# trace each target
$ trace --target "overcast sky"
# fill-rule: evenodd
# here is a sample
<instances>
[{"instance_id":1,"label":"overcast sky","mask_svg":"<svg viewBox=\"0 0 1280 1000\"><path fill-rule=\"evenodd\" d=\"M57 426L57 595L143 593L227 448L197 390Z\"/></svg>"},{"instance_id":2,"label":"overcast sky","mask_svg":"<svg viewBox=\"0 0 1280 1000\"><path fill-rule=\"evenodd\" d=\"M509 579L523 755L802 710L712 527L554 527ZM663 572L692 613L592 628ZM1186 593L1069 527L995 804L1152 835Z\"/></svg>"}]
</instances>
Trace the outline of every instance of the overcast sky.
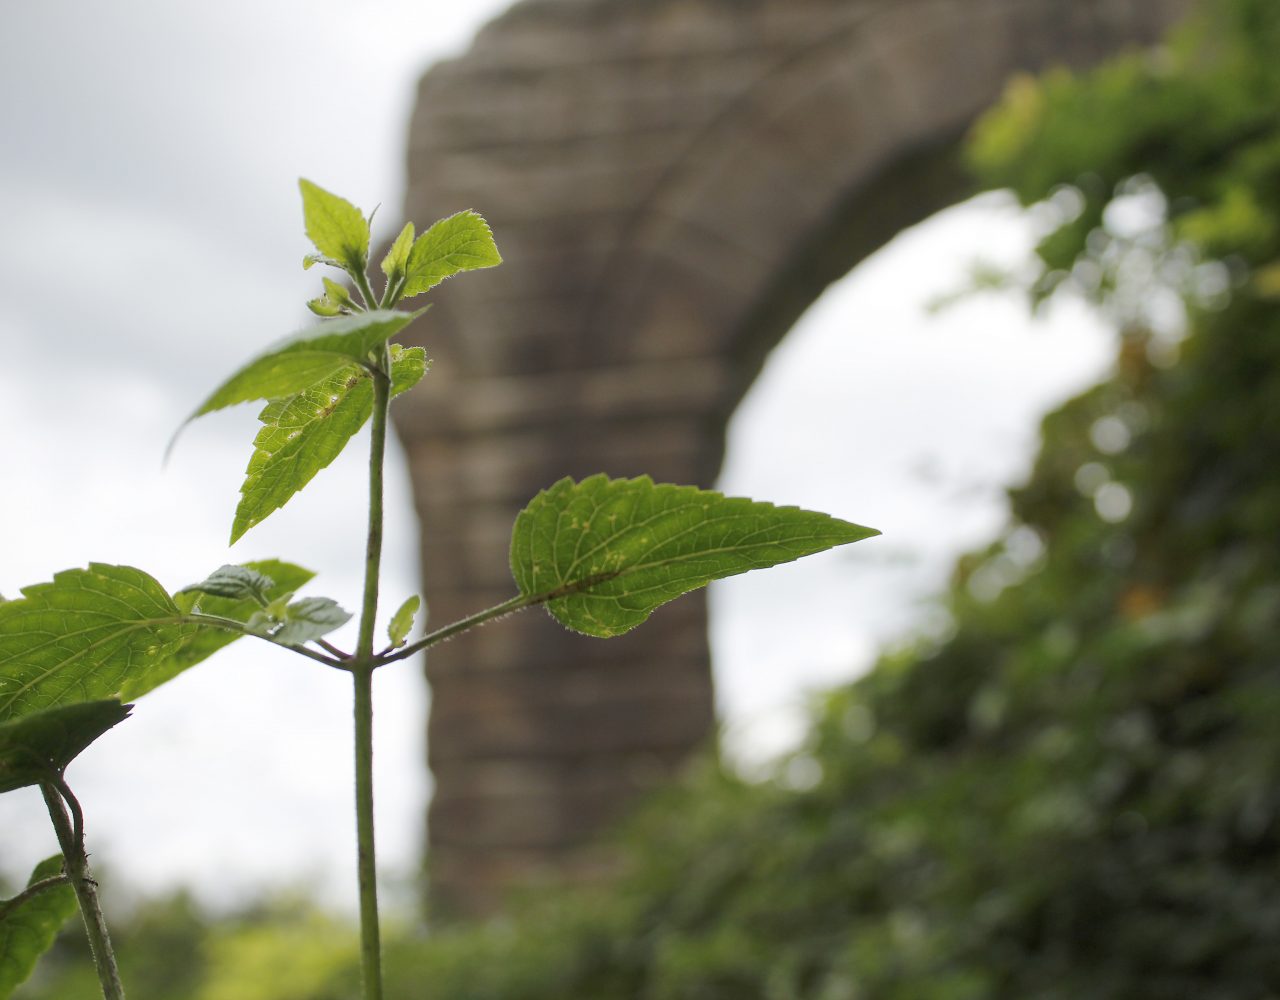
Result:
<instances>
[{"instance_id":1,"label":"overcast sky","mask_svg":"<svg viewBox=\"0 0 1280 1000\"><path fill-rule=\"evenodd\" d=\"M463 50L474 28L505 5L497 0L444 5L391 0L95 4L48 0L7 6L0 41L0 348L0 468L0 594L92 560L135 564L176 589L225 562L280 555L320 572L310 590L356 606L361 537L364 478L359 444L300 496L229 551L224 544L255 425L253 407L192 426L165 471L159 465L166 440L199 395L248 356L306 321L301 306L319 281L297 265L305 250L295 180L303 174L394 221L402 190L403 140L416 78L433 59ZM974 257L1015 263L1025 255L1034 225L998 194L952 210L905 235L824 295L782 345L734 419L722 489L815 508L883 529L883 539L713 587L713 647L729 744L740 760L755 765L796 738L807 693L863 670L877 647L920 621L956 553L990 539L1004 521L1003 487L1028 469L1038 415L1105 370L1111 338L1080 311L1062 309L1033 328L1016 302L985 297L930 317L926 302L958 286ZM353 896L348 687L344 676L244 642L142 700L132 719L88 752L68 775L87 808L91 851L140 891L192 883L211 901L228 902L255 888L307 883L341 907ZM413 878L428 780L421 762L425 695L416 662L378 675L379 841L390 887ZM23 792L0 797L0 868L16 876L54 849L40 797ZM387 605L416 590L416 537L402 457L396 452L389 474Z\"/></svg>"}]
</instances>

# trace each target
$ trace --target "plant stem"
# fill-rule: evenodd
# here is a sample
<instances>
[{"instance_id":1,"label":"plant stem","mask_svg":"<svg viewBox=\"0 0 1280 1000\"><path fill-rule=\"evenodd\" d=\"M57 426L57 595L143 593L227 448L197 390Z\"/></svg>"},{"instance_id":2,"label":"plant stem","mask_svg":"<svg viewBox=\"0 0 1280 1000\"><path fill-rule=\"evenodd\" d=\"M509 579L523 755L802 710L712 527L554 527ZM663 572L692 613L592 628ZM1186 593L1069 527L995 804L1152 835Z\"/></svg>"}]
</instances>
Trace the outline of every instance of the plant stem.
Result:
<instances>
[{"instance_id":1,"label":"plant stem","mask_svg":"<svg viewBox=\"0 0 1280 1000\"><path fill-rule=\"evenodd\" d=\"M96 884L88 874L87 857L84 846L82 813L78 803L61 777L55 781L41 782L41 789L63 854L68 876L75 891L85 926L98 977L105 1000L124 1000L124 992L105 921L97 895ZM66 806L70 807L74 818L68 817Z\"/></svg>"},{"instance_id":2,"label":"plant stem","mask_svg":"<svg viewBox=\"0 0 1280 1000\"><path fill-rule=\"evenodd\" d=\"M357 866L360 906L362 975L364 1000L382 1000L379 918L377 900L373 781L372 677L376 664L373 653L373 639L376 620L383 532L383 471L391 381L387 376L387 350L384 345L381 354L381 371L373 373L374 391L369 472L370 492L364 594L357 647L350 669L354 677L355 772L357 834Z\"/></svg>"},{"instance_id":3,"label":"plant stem","mask_svg":"<svg viewBox=\"0 0 1280 1000\"><path fill-rule=\"evenodd\" d=\"M372 685L373 667L363 666L353 670L355 689L355 754L356 776L357 862L361 934L361 963L364 1000L382 1000L379 917L377 896L372 759Z\"/></svg>"},{"instance_id":4,"label":"plant stem","mask_svg":"<svg viewBox=\"0 0 1280 1000\"><path fill-rule=\"evenodd\" d=\"M383 472L390 392L390 379L386 373L389 369L386 349L384 344L379 370L372 373L374 388L374 404L372 417L369 474L369 512L363 601L355 659L356 666L371 666L373 658L373 638L376 620L383 532Z\"/></svg>"}]
</instances>

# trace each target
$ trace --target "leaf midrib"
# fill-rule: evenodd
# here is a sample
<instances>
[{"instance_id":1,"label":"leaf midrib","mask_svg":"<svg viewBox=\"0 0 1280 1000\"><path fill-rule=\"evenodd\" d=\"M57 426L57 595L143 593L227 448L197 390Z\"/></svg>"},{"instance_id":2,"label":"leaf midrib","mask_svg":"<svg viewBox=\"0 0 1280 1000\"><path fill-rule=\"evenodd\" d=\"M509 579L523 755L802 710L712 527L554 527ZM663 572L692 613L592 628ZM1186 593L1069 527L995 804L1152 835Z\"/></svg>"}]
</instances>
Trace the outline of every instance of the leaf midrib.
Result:
<instances>
[{"instance_id":1,"label":"leaf midrib","mask_svg":"<svg viewBox=\"0 0 1280 1000\"><path fill-rule=\"evenodd\" d=\"M586 553L576 554L568 569L558 577L562 585L571 579L579 565L601 550L618 543L628 535L648 527L665 515L678 512L680 507L658 512L641 521L629 525L621 531L604 539ZM624 566L609 578L614 579L620 576L649 569L661 568L685 560L737 551L767 543L745 542L741 544L710 549L699 549L695 552L648 563L636 563ZM658 541L638 557L643 558L660 546L675 540L690 532L704 528L711 524L754 516L751 512L744 512L711 519L704 519ZM790 541L802 542L822 537L816 534L788 536ZM751 534L777 527L776 525L765 525ZM602 508L597 504L596 513Z\"/></svg>"},{"instance_id":2,"label":"leaf midrib","mask_svg":"<svg viewBox=\"0 0 1280 1000\"><path fill-rule=\"evenodd\" d=\"M643 571L668 567L708 556L741 551L745 548L756 547L765 543L754 543L750 546L728 546L711 549L701 549L696 552L647 563L635 564L594 576L583 582L580 587L571 582L562 581L561 586L574 588L567 596L578 593L582 593L593 587ZM821 536L805 536L805 538L817 538ZM638 593L641 591L630 591L627 593ZM603 595L612 597L621 595Z\"/></svg>"}]
</instances>

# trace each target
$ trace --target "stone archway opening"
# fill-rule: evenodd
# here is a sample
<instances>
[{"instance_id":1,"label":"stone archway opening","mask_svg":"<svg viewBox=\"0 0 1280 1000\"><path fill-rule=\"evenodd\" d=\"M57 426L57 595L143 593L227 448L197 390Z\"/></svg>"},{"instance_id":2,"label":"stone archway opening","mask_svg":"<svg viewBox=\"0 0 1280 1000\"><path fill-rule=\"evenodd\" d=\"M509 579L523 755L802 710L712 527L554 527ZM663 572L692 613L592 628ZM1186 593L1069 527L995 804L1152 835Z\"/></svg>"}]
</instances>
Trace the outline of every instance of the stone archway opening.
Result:
<instances>
[{"instance_id":1,"label":"stone archway opening","mask_svg":"<svg viewBox=\"0 0 1280 1000\"><path fill-rule=\"evenodd\" d=\"M1114 352L1114 333L1085 305L1062 302L1032 318L1018 293L955 294L972 285L971 268L1016 272L1030 257L1040 223L1005 192L989 192L943 210L898 235L824 290L774 349L727 425L725 460L716 487L730 494L766 497L872 523L886 533L872 546L829 553L771 571L717 582L709 590L711 650L723 749L729 761L748 775L771 773L778 755L794 747L805 732L812 695L861 674L879 652L904 639L946 635L949 622L931 597L943 591L957 556L988 543L1006 524L1005 488L1030 471L1040 416L1106 373Z\"/></svg>"}]
</instances>

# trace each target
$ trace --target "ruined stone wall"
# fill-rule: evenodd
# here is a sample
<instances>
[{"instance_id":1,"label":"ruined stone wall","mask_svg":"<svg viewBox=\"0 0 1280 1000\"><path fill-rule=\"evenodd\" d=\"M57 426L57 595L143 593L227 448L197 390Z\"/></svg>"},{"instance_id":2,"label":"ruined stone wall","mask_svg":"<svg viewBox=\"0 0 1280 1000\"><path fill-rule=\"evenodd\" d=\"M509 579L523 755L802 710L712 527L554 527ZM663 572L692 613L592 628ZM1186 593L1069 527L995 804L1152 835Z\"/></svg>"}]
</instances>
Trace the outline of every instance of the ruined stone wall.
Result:
<instances>
[{"instance_id":1,"label":"ruined stone wall","mask_svg":"<svg viewBox=\"0 0 1280 1000\"><path fill-rule=\"evenodd\" d=\"M1157 36L1186 0L524 0L483 30L468 55L432 68L422 80L410 131L407 216L422 223L467 207L488 217L507 263L484 276L442 286L424 328L436 368L429 391L405 398L395 413L411 461L431 620L439 625L511 595L506 547L513 514L539 489L563 476L652 474L655 479L712 486L721 462L725 422L773 344L826 285L897 232L967 193L952 159L956 140L1016 71L1082 63ZM701 593L674 602L626 638L605 641L570 635L537 611L494 624L432 652L426 669L433 690L428 749L437 787L429 819L429 863L435 913L491 913L505 889L549 869L589 874L607 861L591 851L592 838L643 791L670 775L710 735L714 712Z\"/></svg>"}]
</instances>

